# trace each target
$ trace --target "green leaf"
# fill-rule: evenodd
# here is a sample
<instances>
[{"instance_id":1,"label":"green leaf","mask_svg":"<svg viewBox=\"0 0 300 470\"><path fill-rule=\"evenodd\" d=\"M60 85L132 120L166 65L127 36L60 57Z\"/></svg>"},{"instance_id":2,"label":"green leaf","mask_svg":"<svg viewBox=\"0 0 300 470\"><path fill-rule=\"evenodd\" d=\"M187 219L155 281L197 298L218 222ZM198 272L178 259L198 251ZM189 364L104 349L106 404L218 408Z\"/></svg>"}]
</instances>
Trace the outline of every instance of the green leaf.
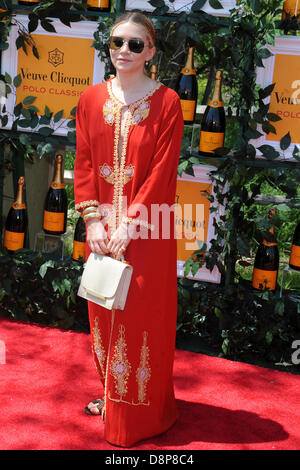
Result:
<instances>
[{"instance_id":1,"label":"green leaf","mask_svg":"<svg viewBox=\"0 0 300 470\"><path fill-rule=\"evenodd\" d=\"M71 110L70 115L74 117L76 116L76 110L77 106L76 106Z\"/></svg>"},{"instance_id":2,"label":"green leaf","mask_svg":"<svg viewBox=\"0 0 300 470\"><path fill-rule=\"evenodd\" d=\"M267 331L265 337L267 344L271 344L271 343L273 339L273 335L271 331Z\"/></svg>"},{"instance_id":3,"label":"green leaf","mask_svg":"<svg viewBox=\"0 0 300 470\"><path fill-rule=\"evenodd\" d=\"M194 13L195 12L202 10L202 9L206 2L206 0L196 0L195 4L194 2L191 9Z\"/></svg>"},{"instance_id":4,"label":"green leaf","mask_svg":"<svg viewBox=\"0 0 300 470\"><path fill-rule=\"evenodd\" d=\"M276 302L275 307L275 313L281 316L283 316L284 311L285 307L284 305L284 301L280 300L281 301Z\"/></svg>"},{"instance_id":5,"label":"green leaf","mask_svg":"<svg viewBox=\"0 0 300 470\"><path fill-rule=\"evenodd\" d=\"M224 354L225 355L226 355L228 351L229 339L227 338L225 338L222 344L222 350Z\"/></svg>"},{"instance_id":6,"label":"green leaf","mask_svg":"<svg viewBox=\"0 0 300 470\"><path fill-rule=\"evenodd\" d=\"M48 32L52 32L56 33L55 27L51 24L51 21L53 20L45 19L41 19L41 25L43 28L44 29Z\"/></svg>"},{"instance_id":7,"label":"green leaf","mask_svg":"<svg viewBox=\"0 0 300 470\"><path fill-rule=\"evenodd\" d=\"M16 88L18 88L22 83L22 78L20 74L19 74L14 78L13 83Z\"/></svg>"},{"instance_id":8,"label":"green leaf","mask_svg":"<svg viewBox=\"0 0 300 470\"><path fill-rule=\"evenodd\" d=\"M282 120L282 118L276 114L272 113L267 113L267 116L266 116L268 120L272 122L276 122Z\"/></svg>"},{"instance_id":9,"label":"green leaf","mask_svg":"<svg viewBox=\"0 0 300 470\"><path fill-rule=\"evenodd\" d=\"M269 96L272 92L275 86L275 83L269 85L263 89L260 89L259 91L259 95L260 99L263 99Z\"/></svg>"},{"instance_id":10,"label":"green leaf","mask_svg":"<svg viewBox=\"0 0 300 470\"><path fill-rule=\"evenodd\" d=\"M31 119L31 114L29 110L25 108L24 107L21 111L21 113L25 119Z\"/></svg>"},{"instance_id":11,"label":"green leaf","mask_svg":"<svg viewBox=\"0 0 300 470\"><path fill-rule=\"evenodd\" d=\"M39 58L39 54L36 46L33 46L32 49L34 55L38 60Z\"/></svg>"},{"instance_id":12,"label":"green leaf","mask_svg":"<svg viewBox=\"0 0 300 470\"><path fill-rule=\"evenodd\" d=\"M67 126L67 127L71 129L75 129L76 127L76 123L75 119L68 121Z\"/></svg>"},{"instance_id":13,"label":"green leaf","mask_svg":"<svg viewBox=\"0 0 300 470\"><path fill-rule=\"evenodd\" d=\"M47 273L48 267L55 267L55 262L52 260L48 260L40 267L39 272L40 275L43 279Z\"/></svg>"},{"instance_id":14,"label":"green leaf","mask_svg":"<svg viewBox=\"0 0 300 470\"><path fill-rule=\"evenodd\" d=\"M293 156L296 160L300 161L300 146L299 148L296 144L293 151Z\"/></svg>"},{"instance_id":15,"label":"green leaf","mask_svg":"<svg viewBox=\"0 0 300 470\"><path fill-rule=\"evenodd\" d=\"M48 117L44 115L45 116L41 116L39 122L40 125L49 125L51 120L50 117Z\"/></svg>"},{"instance_id":16,"label":"green leaf","mask_svg":"<svg viewBox=\"0 0 300 470\"><path fill-rule=\"evenodd\" d=\"M289 131L285 136L284 135L280 141L280 147L283 151L287 149L290 146L291 142L291 137Z\"/></svg>"},{"instance_id":17,"label":"green leaf","mask_svg":"<svg viewBox=\"0 0 300 470\"><path fill-rule=\"evenodd\" d=\"M267 134L271 133L269 132L276 134L276 130L274 126L268 122L264 122L262 125L262 130Z\"/></svg>"},{"instance_id":18,"label":"green leaf","mask_svg":"<svg viewBox=\"0 0 300 470\"><path fill-rule=\"evenodd\" d=\"M219 0L209 0L209 3L212 8L217 9L223 9L223 7L221 3L220 4Z\"/></svg>"},{"instance_id":19,"label":"green leaf","mask_svg":"<svg viewBox=\"0 0 300 470\"><path fill-rule=\"evenodd\" d=\"M33 103L36 99L38 97L32 96L28 96L26 97L25 97L23 101L23 105L28 106L32 104L33 104Z\"/></svg>"},{"instance_id":20,"label":"green leaf","mask_svg":"<svg viewBox=\"0 0 300 470\"><path fill-rule=\"evenodd\" d=\"M259 147L258 148L258 149L263 155L266 159L273 160L280 156L280 153L273 148L272 146L268 145L263 145Z\"/></svg>"},{"instance_id":21,"label":"green leaf","mask_svg":"<svg viewBox=\"0 0 300 470\"><path fill-rule=\"evenodd\" d=\"M5 78L5 82L8 84L12 84L12 79L10 75L9 75L6 71L4 77Z\"/></svg>"},{"instance_id":22,"label":"green leaf","mask_svg":"<svg viewBox=\"0 0 300 470\"><path fill-rule=\"evenodd\" d=\"M44 112L46 117L51 118L52 113L51 112L47 105L46 104Z\"/></svg>"},{"instance_id":23,"label":"green leaf","mask_svg":"<svg viewBox=\"0 0 300 470\"><path fill-rule=\"evenodd\" d=\"M58 112L54 115L54 121L55 123L59 122L62 118L64 113L64 110L62 110Z\"/></svg>"},{"instance_id":24,"label":"green leaf","mask_svg":"<svg viewBox=\"0 0 300 470\"><path fill-rule=\"evenodd\" d=\"M270 50L266 48L263 48L259 50L257 54L260 59L266 59L274 55L270 52Z\"/></svg>"},{"instance_id":25,"label":"green leaf","mask_svg":"<svg viewBox=\"0 0 300 470\"><path fill-rule=\"evenodd\" d=\"M40 128L38 132L43 136L46 137L51 136L49 135L53 134L54 130L49 127L44 127Z\"/></svg>"},{"instance_id":26,"label":"green leaf","mask_svg":"<svg viewBox=\"0 0 300 470\"><path fill-rule=\"evenodd\" d=\"M163 7L165 6L165 4L164 0L150 0L149 2L151 6L156 7L154 8Z\"/></svg>"}]
</instances>

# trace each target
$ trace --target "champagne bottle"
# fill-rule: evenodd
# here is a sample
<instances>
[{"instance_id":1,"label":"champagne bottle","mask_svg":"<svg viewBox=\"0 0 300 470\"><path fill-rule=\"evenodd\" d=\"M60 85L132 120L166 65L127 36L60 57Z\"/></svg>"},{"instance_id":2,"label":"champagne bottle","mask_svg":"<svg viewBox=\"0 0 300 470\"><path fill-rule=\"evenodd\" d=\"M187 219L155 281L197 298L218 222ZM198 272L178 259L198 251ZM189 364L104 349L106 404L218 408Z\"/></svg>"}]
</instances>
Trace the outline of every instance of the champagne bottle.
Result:
<instances>
[{"instance_id":1,"label":"champagne bottle","mask_svg":"<svg viewBox=\"0 0 300 470\"><path fill-rule=\"evenodd\" d=\"M13 252L24 247L24 243L25 235L27 228L27 214L26 207L24 202L23 193L24 184L25 182L24 177L20 177L18 181L18 189L16 199L9 211L7 217L5 226L4 241L4 246L9 252Z\"/></svg>"},{"instance_id":2,"label":"champagne bottle","mask_svg":"<svg viewBox=\"0 0 300 470\"><path fill-rule=\"evenodd\" d=\"M195 120L196 108L197 104L198 92L198 87L196 75L196 72L194 68L194 47L189 47L188 53L185 66L181 71L176 84L175 89L179 96L183 115L184 123L187 124L193 124Z\"/></svg>"},{"instance_id":3,"label":"champagne bottle","mask_svg":"<svg viewBox=\"0 0 300 470\"><path fill-rule=\"evenodd\" d=\"M157 80L156 76L157 74L158 69L156 65L152 65L150 69L150 78L153 80Z\"/></svg>"},{"instance_id":4,"label":"champagne bottle","mask_svg":"<svg viewBox=\"0 0 300 470\"><path fill-rule=\"evenodd\" d=\"M21 5L33 6L34 5L40 2L38 1L40 0L18 0L18 4Z\"/></svg>"},{"instance_id":5,"label":"champagne bottle","mask_svg":"<svg viewBox=\"0 0 300 470\"><path fill-rule=\"evenodd\" d=\"M226 124L225 117L225 113L221 95L222 73L221 71L217 71L215 85L211 101L210 100L202 118L200 139L199 152L209 155L213 154L216 148L223 147L224 143L225 131Z\"/></svg>"},{"instance_id":6,"label":"champagne bottle","mask_svg":"<svg viewBox=\"0 0 300 470\"><path fill-rule=\"evenodd\" d=\"M296 227L293 237L290 258L289 262L289 266L293 269L300 271L300 221Z\"/></svg>"},{"instance_id":7,"label":"champagne bottle","mask_svg":"<svg viewBox=\"0 0 300 470\"><path fill-rule=\"evenodd\" d=\"M88 10L93 11L106 12L110 12L111 8L111 0L87 0Z\"/></svg>"},{"instance_id":8,"label":"champagne bottle","mask_svg":"<svg viewBox=\"0 0 300 470\"><path fill-rule=\"evenodd\" d=\"M287 19L287 15L289 15L291 17L298 17L296 16L300 15L300 0L285 0L284 5L283 3L282 20L283 20ZM300 21L300 18L297 19Z\"/></svg>"},{"instance_id":9,"label":"champagne bottle","mask_svg":"<svg viewBox=\"0 0 300 470\"><path fill-rule=\"evenodd\" d=\"M254 265L252 281L252 287L257 290L265 290L266 288L271 291L275 291L277 282L278 271L279 267L279 254L277 242L274 233L274 227L269 228L270 238L270 242L264 239L259 246L256 255ZM270 211L269 218L271 219L275 211Z\"/></svg>"},{"instance_id":10,"label":"champagne bottle","mask_svg":"<svg viewBox=\"0 0 300 470\"><path fill-rule=\"evenodd\" d=\"M85 259L85 250L86 234L86 230L85 223L83 219L82 214L78 219L76 225L74 233L73 250L72 258L77 261L80 257L81 258Z\"/></svg>"},{"instance_id":11,"label":"champagne bottle","mask_svg":"<svg viewBox=\"0 0 300 470\"><path fill-rule=\"evenodd\" d=\"M62 163L63 159L61 155L56 156L55 174L54 179L50 186L50 187L46 196L44 208L44 221L43 226L44 232L48 234L60 235L66 232L67 215L68 203L66 191L62 179Z\"/></svg>"}]
</instances>

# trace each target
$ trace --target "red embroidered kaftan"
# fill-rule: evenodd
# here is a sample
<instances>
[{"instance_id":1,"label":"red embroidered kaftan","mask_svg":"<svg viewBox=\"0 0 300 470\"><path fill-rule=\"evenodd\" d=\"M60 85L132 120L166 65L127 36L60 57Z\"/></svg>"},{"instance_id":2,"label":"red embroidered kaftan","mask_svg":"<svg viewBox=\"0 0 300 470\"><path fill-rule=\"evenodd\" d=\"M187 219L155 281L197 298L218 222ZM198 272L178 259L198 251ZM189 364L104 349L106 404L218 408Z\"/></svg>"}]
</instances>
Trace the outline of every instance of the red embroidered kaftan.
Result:
<instances>
[{"instance_id":1,"label":"red embroidered kaftan","mask_svg":"<svg viewBox=\"0 0 300 470\"><path fill-rule=\"evenodd\" d=\"M178 95L172 90L158 83L155 90L129 106L124 129L121 157L119 158L119 146L122 104L113 94L110 80L104 83L88 88L81 97L77 109L77 151L75 165L75 201L77 211L91 205L110 206L109 229L114 230L123 219L141 231L142 236L131 241L126 251L125 258L133 267L133 276L124 311L116 310L112 312L89 302L89 311L92 343L96 365L104 387L105 399L105 439L111 443L120 446L129 447L139 441L159 434L167 430L178 419L173 389L172 372L175 341L177 305L176 241L172 235L174 228L171 221L171 236L163 239L159 219L151 216L151 204L174 204L178 162L183 130L183 119Z\"/></svg>"}]
</instances>

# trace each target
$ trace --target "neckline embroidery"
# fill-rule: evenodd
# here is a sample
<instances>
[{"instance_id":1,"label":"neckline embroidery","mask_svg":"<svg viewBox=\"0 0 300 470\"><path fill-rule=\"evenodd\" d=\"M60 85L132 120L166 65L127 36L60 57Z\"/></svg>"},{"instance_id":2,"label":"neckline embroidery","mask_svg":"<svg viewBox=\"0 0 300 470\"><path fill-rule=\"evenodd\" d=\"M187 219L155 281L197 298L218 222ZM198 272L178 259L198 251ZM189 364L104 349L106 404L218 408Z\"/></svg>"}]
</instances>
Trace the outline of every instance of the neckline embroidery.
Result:
<instances>
[{"instance_id":1,"label":"neckline embroidery","mask_svg":"<svg viewBox=\"0 0 300 470\"><path fill-rule=\"evenodd\" d=\"M131 108L135 108L141 104L149 98L160 88L162 84L159 82L157 82L154 88L141 98L133 102L128 104L122 103L122 101L117 98L113 92L112 87L112 82L113 78L111 78L111 79L107 81L107 89L110 97L114 102L118 104L118 106Z\"/></svg>"},{"instance_id":2,"label":"neckline embroidery","mask_svg":"<svg viewBox=\"0 0 300 470\"><path fill-rule=\"evenodd\" d=\"M128 105L128 109L126 115L123 132L121 155L119 155L119 146L121 130L121 119L122 109L125 105L113 95L111 80L106 81L109 97L103 105L103 115L105 123L114 127L113 161L114 161L113 169L114 179L113 209L109 223L114 232L121 222L123 217L123 192L126 179L126 166L125 168L128 139L131 126L135 126L147 118L150 112L150 104L147 100L160 88L162 84L158 82L154 89L149 92L143 97Z\"/></svg>"}]
</instances>

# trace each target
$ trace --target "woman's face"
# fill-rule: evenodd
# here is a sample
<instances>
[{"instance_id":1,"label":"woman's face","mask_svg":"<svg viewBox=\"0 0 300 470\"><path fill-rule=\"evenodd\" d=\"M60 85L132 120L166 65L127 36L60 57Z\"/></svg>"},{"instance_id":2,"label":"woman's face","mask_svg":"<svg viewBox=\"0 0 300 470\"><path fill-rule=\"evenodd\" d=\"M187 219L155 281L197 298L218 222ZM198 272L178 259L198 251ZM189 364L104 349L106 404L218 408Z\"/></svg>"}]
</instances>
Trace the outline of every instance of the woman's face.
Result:
<instances>
[{"instance_id":1,"label":"woman's face","mask_svg":"<svg viewBox=\"0 0 300 470\"><path fill-rule=\"evenodd\" d=\"M135 73L139 71L143 71L145 62L150 61L155 53L155 47L148 47L152 45L144 27L131 22L124 23L121 23L112 30L111 36L124 39L125 41L121 48L116 50L110 48L110 54L112 62L117 72L128 73ZM129 39L139 39L143 41L145 45L143 50L141 53L137 53L130 51L128 44Z\"/></svg>"}]
</instances>

